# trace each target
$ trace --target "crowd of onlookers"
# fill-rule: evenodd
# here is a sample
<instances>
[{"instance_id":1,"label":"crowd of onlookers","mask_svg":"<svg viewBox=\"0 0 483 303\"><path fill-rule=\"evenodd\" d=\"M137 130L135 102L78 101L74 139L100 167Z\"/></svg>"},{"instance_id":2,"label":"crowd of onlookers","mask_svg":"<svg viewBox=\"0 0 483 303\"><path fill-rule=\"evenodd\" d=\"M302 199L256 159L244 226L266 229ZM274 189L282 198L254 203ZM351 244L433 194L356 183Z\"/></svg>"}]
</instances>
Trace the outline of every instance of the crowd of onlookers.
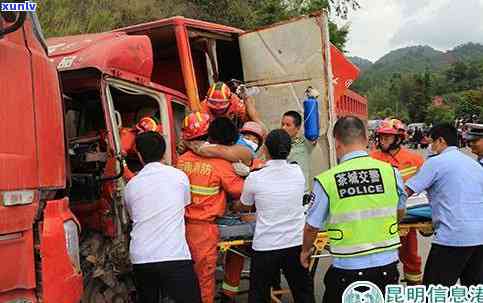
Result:
<instances>
[{"instance_id":1,"label":"crowd of onlookers","mask_svg":"<svg viewBox=\"0 0 483 303\"><path fill-rule=\"evenodd\" d=\"M428 134L428 130L429 129L416 127L414 130L410 129L408 131L408 138L406 138L406 143L411 147L415 149L421 148L423 149L427 148L429 144Z\"/></svg>"},{"instance_id":2,"label":"crowd of onlookers","mask_svg":"<svg viewBox=\"0 0 483 303\"><path fill-rule=\"evenodd\" d=\"M466 139L467 135L470 130L470 128L467 123L482 123L482 120L481 122L475 114L471 118L467 119L460 118L455 121L455 127L456 127L458 131L459 147L462 148L468 146L468 143Z\"/></svg>"},{"instance_id":3,"label":"crowd of onlookers","mask_svg":"<svg viewBox=\"0 0 483 303\"><path fill-rule=\"evenodd\" d=\"M429 139L428 135L431 125L426 125L424 124L420 127L409 127L407 131L407 136L405 140L405 144L409 147L415 149L424 149L428 148L429 144ZM460 148L468 147L468 143L466 139L465 140L466 136L470 130L468 123L482 123L476 115L474 115L469 118L459 118L454 121L454 125L458 132L458 144ZM375 136L372 134L370 139Z\"/></svg>"}]
</instances>

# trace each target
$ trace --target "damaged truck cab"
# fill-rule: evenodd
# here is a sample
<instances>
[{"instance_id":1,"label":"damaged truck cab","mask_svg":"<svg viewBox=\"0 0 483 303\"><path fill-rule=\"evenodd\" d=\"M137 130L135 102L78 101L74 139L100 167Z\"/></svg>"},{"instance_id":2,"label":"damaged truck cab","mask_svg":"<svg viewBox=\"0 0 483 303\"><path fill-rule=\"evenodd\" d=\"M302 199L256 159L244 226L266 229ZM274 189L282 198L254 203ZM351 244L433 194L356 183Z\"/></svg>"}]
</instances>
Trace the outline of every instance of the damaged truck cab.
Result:
<instances>
[{"instance_id":1,"label":"damaged truck cab","mask_svg":"<svg viewBox=\"0 0 483 303\"><path fill-rule=\"evenodd\" d=\"M176 17L128 27L105 33L53 38L48 41L50 58L59 70L63 90L65 113L65 124L69 163L69 189L70 208L80 222L82 229L80 251L85 290L83 302L92 302L100 297L106 302L128 302L133 289L128 259L129 223L123 204L123 192L126 182L123 177L123 162L133 172L141 168L136 155L124 151L122 134L131 131L139 119L146 115L153 116L159 120L168 148L165 162L172 165L176 160L176 148L180 135L181 122L186 112L198 110L209 86L216 81L243 80L247 85L262 88L256 99L257 109L270 128L279 127L280 117L285 109L301 110L305 90L310 86L321 92L320 104L321 138L312 153L314 175L335 162L333 143L327 133L334 115L330 59L326 14L314 14L248 33L231 27L180 17Z\"/></svg>"},{"instance_id":2,"label":"damaged truck cab","mask_svg":"<svg viewBox=\"0 0 483 303\"><path fill-rule=\"evenodd\" d=\"M2 97L0 112L0 129L2 133L0 148L0 260L19 259L20 265L12 262L0 267L0 302L62 302L133 302L133 288L128 251L130 224L123 202L123 190L126 184L125 171L137 172L142 166L132 149L127 148L140 118L147 116L155 117L168 146L165 163L175 164L183 119L187 112L198 110L210 84L216 81L242 80L246 85L260 87L260 92L255 98L256 108L270 129L280 127L280 117L286 109L302 110L305 90L310 86L319 91L320 138L311 153L313 175L335 164L334 144L329 132L335 116L327 21L326 13L316 13L250 32L222 25L179 17L160 20L103 33L53 38L47 40L49 59L35 17L28 16L24 24L15 31L0 36L0 61L4 67L13 62L17 65L8 73L1 73ZM7 28L16 21L0 20L0 30Z\"/></svg>"}]
</instances>

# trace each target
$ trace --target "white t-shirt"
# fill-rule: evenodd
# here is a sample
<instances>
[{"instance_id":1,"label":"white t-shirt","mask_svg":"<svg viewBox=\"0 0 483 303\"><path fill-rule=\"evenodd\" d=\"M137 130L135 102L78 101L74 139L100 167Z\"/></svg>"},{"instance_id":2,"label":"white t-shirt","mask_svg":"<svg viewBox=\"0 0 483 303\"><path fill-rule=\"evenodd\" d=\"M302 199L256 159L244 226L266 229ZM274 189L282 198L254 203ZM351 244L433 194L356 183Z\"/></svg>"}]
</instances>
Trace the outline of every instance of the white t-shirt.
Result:
<instances>
[{"instance_id":1,"label":"white t-shirt","mask_svg":"<svg viewBox=\"0 0 483 303\"><path fill-rule=\"evenodd\" d=\"M248 206L256 205L256 227L252 246L254 250L261 251L274 250L287 248L302 245L305 220L303 202L303 198L305 187L305 179L301 169L297 164L289 164L284 160L271 160L267 162L265 167L258 171L252 172L246 179L241 197L241 203Z\"/></svg>"},{"instance_id":2,"label":"white t-shirt","mask_svg":"<svg viewBox=\"0 0 483 303\"><path fill-rule=\"evenodd\" d=\"M191 201L189 179L182 171L170 166L164 165L158 162L146 165L135 177L130 180L125 189L125 203L129 214L133 222L133 227L131 232L130 253L131 263L137 264L181 260L190 260L191 258L185 235L185 223L184 219L185 207Z\"/></svg>"}]
</instances>

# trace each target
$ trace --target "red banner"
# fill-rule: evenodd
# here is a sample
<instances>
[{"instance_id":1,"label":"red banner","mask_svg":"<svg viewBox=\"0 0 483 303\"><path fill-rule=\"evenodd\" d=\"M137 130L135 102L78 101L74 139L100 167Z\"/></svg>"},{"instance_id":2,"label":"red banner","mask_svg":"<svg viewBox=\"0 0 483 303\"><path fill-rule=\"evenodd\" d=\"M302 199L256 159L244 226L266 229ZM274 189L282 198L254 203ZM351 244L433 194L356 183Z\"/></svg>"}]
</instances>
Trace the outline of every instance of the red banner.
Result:
<instances>
[{"instance_id":1,"label":"red banner","mask_svg":"<svg viewBox=\"0 0 483 303\"><path fill-rule=\"evenodd\" d=\"M335 103L343 95L345 91L358 77L360 72L359 68L344 56L344 54L333 45L331 43L330 48L330 53L332 68L333 76L334 98Z\"/></svg>"}]
</instances>

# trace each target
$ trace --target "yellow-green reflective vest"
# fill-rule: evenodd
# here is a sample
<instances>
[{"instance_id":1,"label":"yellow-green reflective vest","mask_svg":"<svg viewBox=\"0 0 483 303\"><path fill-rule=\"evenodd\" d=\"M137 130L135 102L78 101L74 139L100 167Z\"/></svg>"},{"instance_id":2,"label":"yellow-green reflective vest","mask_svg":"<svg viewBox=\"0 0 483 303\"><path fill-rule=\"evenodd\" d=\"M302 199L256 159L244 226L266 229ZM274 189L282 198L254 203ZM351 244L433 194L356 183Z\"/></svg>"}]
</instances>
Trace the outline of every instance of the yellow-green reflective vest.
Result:
<instances>
[{"instance_id":1,"label":"yellow-green reflective vest","mask_svg":"<svg viewBox=\"0 0 483 303\"><path fill-rule=\"evenodd\" d=\"M393 250L400 246L397 218L397 207L399 199L395 174L392 166L384 162L373 159L368 156L363 156L346 161L316 177L328 195L329 201L329 213L327 225L327 229L330 239L330 252L337 257L348 257L365 255L384 251Z\"/></svg>"}]
</instances>

